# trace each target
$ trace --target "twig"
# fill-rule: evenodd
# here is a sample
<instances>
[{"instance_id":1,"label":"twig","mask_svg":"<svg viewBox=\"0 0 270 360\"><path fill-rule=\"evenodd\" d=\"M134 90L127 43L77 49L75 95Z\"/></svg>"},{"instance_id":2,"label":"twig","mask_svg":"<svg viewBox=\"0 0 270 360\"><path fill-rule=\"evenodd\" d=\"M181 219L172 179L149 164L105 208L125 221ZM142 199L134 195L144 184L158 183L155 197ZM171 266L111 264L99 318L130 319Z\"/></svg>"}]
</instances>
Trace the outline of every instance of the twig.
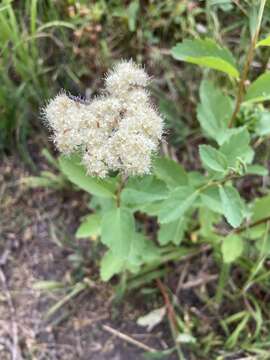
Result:
<instances>
[{"instance_id":1,"label":"twig","mask_svg":"<svg viewBox=\"0 0 270 360\"><path fill-rule=\"evenodd\" d=\"M218 275L214 274L216 275L211 275L207 276L197 279L190 281L187 282L182 284L179 290L182 289L186 290L192 288L205 284L209 282L215 281L218 277Z\"/></svg>"},{"instance_id":2,"label":"twig","mask_svg":"<svg viewBox=\"0 0 270 360\"><path fill-rule=\"evenodd\" d=\"M16 314L11 295L8 288L6 278L4 273L0 267L0 277L6 297L10 312L11 319L12 339L12 360L21 360L22 358L21 352L19 347L18 334L18 328L15 319Z\"/></svg>"},{"instance_id":3,"label":"twig","mask_svg":"<svg viewBox=\"0 0 270 360\"><path fill-rule=\"evenodd\" d=\"M156 281L164 300L164 302L166 306L168 318L171 330L171 331L175 345L179 360L183 360L185 359L180 347L180 345L176 340L178 329L177 321L173 306L172 305L169 298L167 291L160 279L157 279Z\"/></svg>"},{"instance_id":4,"label":"twig","mask_svg":"<svg viewBox=\"0 0 270 360\"><path fill-rule=\"evenodd\" d=\"M129 343L134 345L144 350L153 353L158 351L146 345L119 331L107 325L103 325L102 328L106 331Z\"/></svg>"},{"instance_id":5,"label":"twig","mask_svg":"<svg viewBox=\"0 0 270 360\"><path fill-rule=\"evenodd\" d=\"M241 78L239 84L237 95L236 104L235 108L229 123L229 127L233 127L232 126L239 111L244 95L245 89L245 85L247 78L250 66L254 57L254 53L260 30L266 0L261 0L257 23L256 27L247 56L244 66Z\"/></svg>"},{"instance_id":6,"label":"twig","mask_svg":"<svg viewBox=\"0 0 270 360\"><path fill-rule=\"evenodd\" d=\"M251 228L265 223L269 221L270 220L270 216L269 216L267 217L266 217L262 219L256 221L250 224L245 225L234 230L232 231L235 233L240 233Z\"/></svg>"}]
</instances>

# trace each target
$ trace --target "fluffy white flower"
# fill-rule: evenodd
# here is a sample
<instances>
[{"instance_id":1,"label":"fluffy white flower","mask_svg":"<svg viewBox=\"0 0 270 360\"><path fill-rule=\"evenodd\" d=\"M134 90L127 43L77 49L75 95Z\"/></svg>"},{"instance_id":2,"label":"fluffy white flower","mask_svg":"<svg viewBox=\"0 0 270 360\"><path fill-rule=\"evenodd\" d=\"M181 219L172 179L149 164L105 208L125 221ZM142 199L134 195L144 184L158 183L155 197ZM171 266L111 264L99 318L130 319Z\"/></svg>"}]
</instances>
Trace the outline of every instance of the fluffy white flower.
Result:
<instances>
[{"instance_id":1,"label":"fluffy white flower","mask_svg":"<svg viewBox=\"0 0 270 360\"><path fill-rule=\"evenodd\" d=\"M117 170L127 175L141 175L150 172L152 153L157 150L158 144L161 139L163 130L163 120L151 104L149 94L145 88L149 81L149 77L142 68L130 61L118 63L105 80L107 95L96 98L88 105L72 99L63 93L55 97L44 110L45 116L54 133L54 141L58 149L66 155L79 150L82 154L82 162L85 166L89 175L103 177L107 176L110 170Z\"/></svg>"},{"instance_id":2,"label":"fluffy white flower","mask_svg":"<svg viewBox=\"0 0 270 360\"><path fill-rule=\"evenodd\" d=\"M124 61L119 63L114 67L112 71L110 71L105 80L105 87L108 92L112 95L117 96L126 95L127 92L136 87L140 87L144 88L148 85L149 77L146 72L132 61Z\"/></svg>"}]
</instances>

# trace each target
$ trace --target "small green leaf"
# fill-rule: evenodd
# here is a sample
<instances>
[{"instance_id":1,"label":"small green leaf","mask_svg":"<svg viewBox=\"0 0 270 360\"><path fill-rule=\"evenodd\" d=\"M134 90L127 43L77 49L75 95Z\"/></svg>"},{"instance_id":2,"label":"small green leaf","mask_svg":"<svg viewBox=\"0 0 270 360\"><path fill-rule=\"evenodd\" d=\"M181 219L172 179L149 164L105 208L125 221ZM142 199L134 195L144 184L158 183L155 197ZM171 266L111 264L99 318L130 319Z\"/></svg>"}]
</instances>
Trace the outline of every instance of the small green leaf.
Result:
<instances>
[{"instance_id":1,"label":"small green leaf","mask_svg":"<svg viewBox=\"0 0 270 360\"><path fill-rule=\"evenodd\" d=\"M206 169L218 172L224 173L226 170L228 166L227 161L225 155L213 147L209 145L201 145L199 148L199 152L201 160Z\"/></svg>"},{"instance_id":2,"label":"small green leaf","mask_svg":"<svg viewBox=\"0 0 270 360\"><path fill-rule=\"evenodd\" d=\"M183 166L171 159L167 158L157 158L154 160L153 167L153 171L156 176L160 179L164 181L168 186L172 188L184 185L187 185L188 181L187 174L184 169Z\"/></svg>"},{"instance_id":3,"label":"small green leaf","mask_svg":"<svg viewBox=\"0 0 270 360\"><path fill-rule=\"evenodd\" d=\"M217 186L213 186L209 187L199 194L203 205L209 209L216 213L223 214L223 211L220 196L219 191Z\"/></svg>"},{"instance_id":4,"label":"small green leaf","mask_svg":"<svg viewBox=\"0 0 270 360\"><path fill-rule=\"evenodd\" d=\"M261 40L257 43L256 47L265 46L270 46L270 36L266 37L266 38Z\"/></svg>"},{"instance_id":5,"label":"small green leaf","mask_svg":"<svg viewBox=\"0 0 270 360\"><path fill-rule=\"evenodd\" d=\"M225 263L230 263L234 261L242 254L244 247L242 238L239 236L234 234L228 236L224 238L221 249L222 251L223 259Z\"/></svg>"},{"instance_id":6,"label":"small green leaf","mask_svg":"<svg viewBox=\"0 0 270 360\"><path fill-rule=\"evenodd\" d=\"M248 165L247 167L247 171L246 173L248 174L262 176L267 176L269 172L268 169L260 165Z\"/></svg>"},{"instance_id":7,"label":"small green leaf","mask_svg":"<svg viewBox=\"0 0 270 360\"><path fill-rule=\"evenodd\" d=\"M130 178L127 184L121 194L121 201L125 204L137 205L150 203L158 201L163 200L168 196L168 190L165 183L161 181L153 176L149 175L142 178Z\"/></svg>"},{"instance_id":8,"label":"small green leaf","mask_svg":"<svg viewBox=\"0 0 270 360\"><path fill-rule=\"evenodd\" d=\"M266 196L259 198L256 199L253 204L253 214L251 219L253 223L257 221L265 218L269 216L270 216L270 195L266 195Z\"/></svg>"},{"instance_id":9,"label":"small green leaf","mask_svg":"<svg viewBox=\"0 0 270 360\"><path fill-rule=\"evenodd\" d=\"M268 112L263 112L257 124L256 125L256 133L260 136L266 136L270 134L270 113ZM269 84L270 86L270 83Z\"/></svg>"},{"instance_id":10,"label":"small green leaf","mask_svg":"<svg viewBox=\"0 0 270 360\"><path fill-rule=\"evenodd\" d=\"M107 245L115 257L119 259L123 267L133 272L136 272L144 261L149 261L158 255L157 254L156 249L152 243L141 234L136 232L134 218L130 210L121 206L120 208L115 208L105 213L103 216L101 224L101 240L103 244Z\"/></svg>"},{"instance_id":11,"label":"small green leaf","mask_svg":"<svg viewBox=\"0 0 270 360\"><path fill-rule=\"evenodd\" d=\"M99 236L101 231L101 216L98 214L89 214L83 221L79 227L76 232L76 237L79 238L84 238L94 236Z\"/></svg>"},{"instance_id":12,"label":"small green leaf","mask_svg":"<svg viewBox=\"0 0 270 360\"><path fill-rule=\"evenodd\" d=\"M173 57L177 60L185 61L191 63L210 68L218 70L238 79L239 77L239 72L237 68L236 63L232 55L229 50L225 48L220 46L214 41L210 39L196 39L192 40L185 40L181 43L178 43L171 51Z\"/></svg>"},{"instance_id":13,"label":"small green leaf","mask_svg":"<svg viewBox=\"0 0 270 360\"><path fill-rule=\"evenodd\" d=\"M102 197L114 197L115 185L114 183L108 180L103 180L98 178L92 177L87 175L84 166L82 165L79 156L74 155L67 157L62 155L59 159L59 162L61 170L64 174L72 183L76 185L81 189L94 195Z\"/></svg>"},{"instance_id":14,"label":"small green leaf","mask_svg":"<svg viewBox=\"0 0 270 360\"><path fill-rule=\"evenodd\" d=\"M110 280L113 276L121 272L123 268L124 261L123 259L119 259L119 257L115 256L113 252L112 251L108 251L104 256L102 259L100 266L100 274L102 281L106 281Z\"/></svg>"},{"instance_id":15,"label":"small green leaf","mask_svg":"<svg viewBox=\"0 0 270 360\"><path fill-rule=\"evenodd\" d=\"M224 187L220 186L219 191L222 205L223 213L226 219L231 226L235 228L239 226L242 222L244 218L244 204L238 192L235 188L230 185L225 185Z\"/></svg>"},{"instance_id":16,"label":"small green leaf","mask_svg":"<svg viewBox=\"0 0 270 360\"><path fill-rule=\"evenodd\" d=\"M137 16L139 11L140 5L138 0L133 0L129 5L127 9L128 22L129 30L132 32L134 32L136 29Z\"/></svg>"},{"instance_id":17,"label":"small green leaf","mask_svg":"<svg viewBox=\"0 0 270 360\"><path fill-rule=\"evenodd\" d=\"M179 245L181 242L183 238L185 229L186 229L186 221L184 217L181 217L181 218L172 222L164 224L161 224L158 234L158 241L161 245L165 245L169 243L170 242L174 243L175 245Z\"/></svg>"},{"instance_id":18,"label":"small green leaf","mask_svg":"<svg viewBox=\"0 0 270 360\"><path fill-rule=\"evenodd\" d=\"M118 207L120 208L114 208L109 211L104 213L101 224L101 240L103 244L107 245L110 249L118 254L120 258L125 258L129 252L130 245L131 239L133 239L135 231L135 224L133 216L130 210L124 208Z\"/></svg>"},{"instance_id":19,"label":"small green leaf","mask_svg":"<svg viewBox=\"0 0 270 360\"><path fill-rule=\"evenodd\" d=\"M226 140L220 148L220 150L225 156L228 162L228 166L235 168L240 160L246 164L250 164L253 160L254 152L250 146L250 136L248 130L245 128L238 128L237 132L233 132L231 136Z\"/></svg>"},{"instance_id":20,"label":"small green leaf","mask_svg":"<svg viewBox=\"0 0 270 360\"><path fill-rule=\"evenodd\" d=\"M160 223L169 223L180 218L186 211L190 209L198 195L198 191L197 191L190 187L186 186L181 186L171 191L167 199L161 204L161 208L158 215Z\"/></svg>"},{"instance_id":21,"label":"small green leaf","mask_svg":"<svg viewBox=\"0 0 270 360\"><path fill-rule=\"evenodd\" d=\"M244 99L245 102L262 102L270 99L270 72L266 72L260 76L253 82L251 84L248 88Z\"/></svg>"},{"instance_id":22,"label":"small green leaf","mask_svg":"<svg viewBox=\"0 0 270 360\"><path fill-rule=\"evenodd\" d=\"M207 80L203 80L200 87L200 99L201 101L197 108L197 116L201 126L204 131L207 135L215 140L220 145L228 130L228 124L232 115L233 111L233 104L230 98L226 96L209 81Z\"/></svg>"}]
</instances>

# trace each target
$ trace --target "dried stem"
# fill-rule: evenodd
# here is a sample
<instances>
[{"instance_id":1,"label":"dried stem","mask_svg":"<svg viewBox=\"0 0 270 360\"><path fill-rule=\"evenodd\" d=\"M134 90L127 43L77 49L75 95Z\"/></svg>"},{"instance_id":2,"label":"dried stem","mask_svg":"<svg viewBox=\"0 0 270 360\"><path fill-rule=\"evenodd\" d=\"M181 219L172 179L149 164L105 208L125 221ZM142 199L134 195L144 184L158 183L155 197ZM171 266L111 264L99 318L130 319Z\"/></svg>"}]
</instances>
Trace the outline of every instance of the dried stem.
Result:
<instances>
[{"instance_id":1,"label":"dried stem","mask_svg":"<svg viewBox=\"0 0 270 360\"><path fill-rule=\"evenodd\" d=\"M156 281L164 300L165 305L167 310L167 314L171 331L175 344L178 355L179 360L184 360L185 358L182 352L179 344L176 339L177 335L178 329L177 321L173 306L172 305L170 301L169 296L166 289L164 285L159 278Z\"/></svg>"},{"instance_id":2,"label":"dried stem","mask_svg":"<svg viewBox=\"0 0 270 360\"><path fill-rule=\"evenodd\" d=\"M243 99L245 91L245 85L248 75L251 63L254 57L254 53L259 34L265 6L267 0L261 0L258 16L257 24L251 43L246 59L243 70L241 78L239 83L235 108L229 123L229 127L232 127L236 117L240 109Z\"/></svg>"}]
</instances>

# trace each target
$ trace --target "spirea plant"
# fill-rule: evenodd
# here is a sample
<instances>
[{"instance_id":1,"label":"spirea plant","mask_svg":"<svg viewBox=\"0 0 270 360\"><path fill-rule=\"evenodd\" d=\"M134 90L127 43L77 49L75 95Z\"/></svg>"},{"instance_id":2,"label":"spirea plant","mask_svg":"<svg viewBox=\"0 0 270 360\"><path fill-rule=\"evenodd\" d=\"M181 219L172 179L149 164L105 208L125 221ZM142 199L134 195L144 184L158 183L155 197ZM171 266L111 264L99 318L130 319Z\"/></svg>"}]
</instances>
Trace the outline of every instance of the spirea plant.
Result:
<instances>
[{"instance_id":1,"label":"spirea plant","mask_svg":"<svg viewBox=\"0 0 270 360\"><path fill-rule=\"evenodd\" d=\"M229 50L210 39L185 40L172 49L172 56L177 60L192 63L211 70L206 73L200 85L197 117L204 140L197 150L203 171L187 171L180 163L168 158L158 156L158 148L163 132L163 120L152 104L147 89L150 79L145 70L131 61L118 63L105 79L105 87L100 96L87 103L62 93L50 102L43 112L53 131L53 138L57 148L63 153L59 161L61 170L71 182L92 195L90 205L91 213L83 219L76 236L98 238L108 249L101 261L101 278L106 281L116 274L134 274L150 280L161 274L155 270L168 261L178 259L200 244L208 243L214 252L214 258L221 264L222 272L233 262L239 261L244 254L251 256L269 254L270 193L267 186L268 170L258 160L257 148L270 136L270 114L264 102L270 99L270 72L265 72L252 81L248 81L249 70L257 48L270 45L270 37L259 41L259 33L265 1L261 1L256 26L252 29L251 44L243 65L237 61ZM241 185L246 176L258 177L262 185L256 197L249 196L245 199ZM225 90L209 79L212 69L227 77ZM151 233L146 229L145 222L152 225Z\"/></svg>"}]
</instances>

